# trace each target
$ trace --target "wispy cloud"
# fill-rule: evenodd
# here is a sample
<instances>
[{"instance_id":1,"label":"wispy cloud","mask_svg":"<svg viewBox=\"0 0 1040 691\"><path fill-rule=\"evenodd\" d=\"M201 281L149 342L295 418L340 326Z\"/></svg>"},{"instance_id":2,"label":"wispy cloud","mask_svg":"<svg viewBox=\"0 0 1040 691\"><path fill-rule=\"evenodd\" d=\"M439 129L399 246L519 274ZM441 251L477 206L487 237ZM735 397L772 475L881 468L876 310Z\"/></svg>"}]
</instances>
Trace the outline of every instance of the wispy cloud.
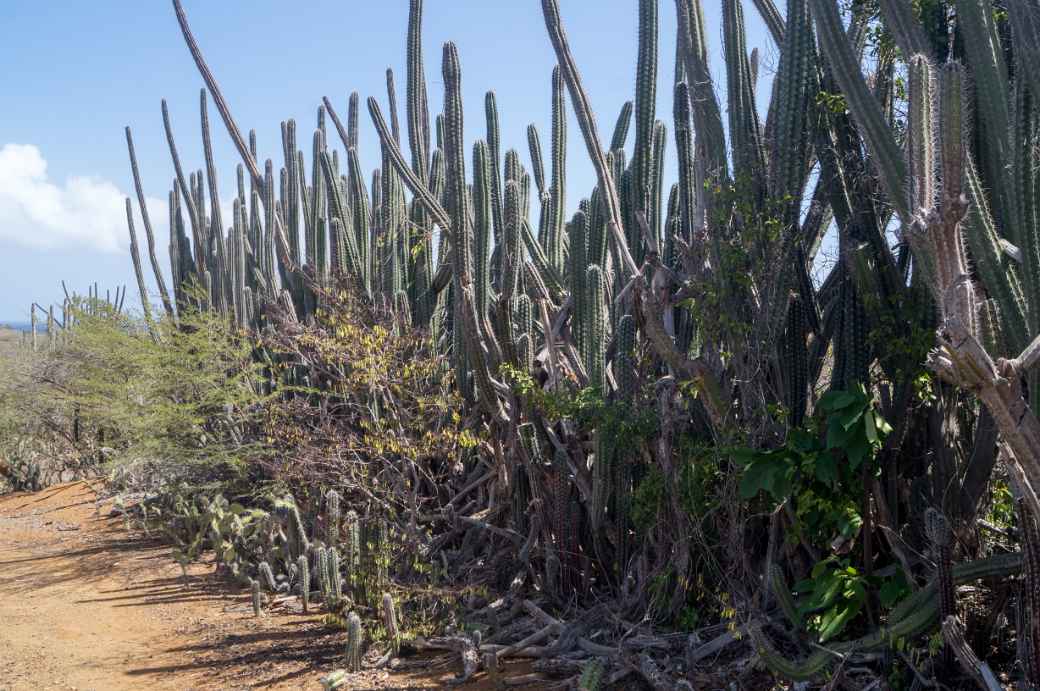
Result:
<instances>
[{"instance_id":1,"label":"wispy cloud","mask_svg":"<svg viewBox=\"0 0 1040 691\"><path fill-rule=\"evenodd\" d=\"M113 253L125 251L129 244L124 201L126 194L110 181L88 176L73 176L60 184L48 179L48 164L39 148L33 145L8 143L0 147L0 242L10 242L35 249L76 248ZM148 199L149 211L160 246L165 246L167 233L167 206L164 200ZM144 243L143 228L139 214L135 207L135 225L140 241Z\"/></svg>"}]
</instances>

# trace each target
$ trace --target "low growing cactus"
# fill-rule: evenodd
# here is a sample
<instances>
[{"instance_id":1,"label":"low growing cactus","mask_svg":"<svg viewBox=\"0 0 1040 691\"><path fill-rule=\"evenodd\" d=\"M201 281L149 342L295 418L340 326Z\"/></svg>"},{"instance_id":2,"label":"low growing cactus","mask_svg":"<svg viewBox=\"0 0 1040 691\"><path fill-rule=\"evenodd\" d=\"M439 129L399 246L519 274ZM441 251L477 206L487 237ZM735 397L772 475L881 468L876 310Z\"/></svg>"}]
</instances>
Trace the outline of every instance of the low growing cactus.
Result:
<instances>
[{"instance_id":1,"label":"low growing cactus","mask_svg":"<svg viewBox=\"0 0 1040 691\"><path fill-rule=\"evenodd\" d=\"M253 611L255 617L259 617L261 613L261 606L262 602L261 587L259 581L254 579L250 579L251 594Z\"/></svg>"},{"instance_id":2,"label":"low growing cactus","mask_svg":"<svg viewBox=\"0 0 1040 691\"><path fill-rule=\"evenodd\" d=\"M310 574L309 561L306 554L301 554L297 560L297 570L301 603L302 603L303 612L307 613L309 608L310 592Z\"/></svg>"},{"instance_id":3,"label":"low growing cactus","mask_svg":"<svg viewBox=\"0 0 1040 691\"><path fill-rule=\"evenodd\" d=\"M399 655L400 651L401 638L395 604L392 596L388 593L384 593L382 599L382 614L384 627L389 639L391 652L394 656Z\"/></svg>"},{"instance_id":4,"label":"low growing cactus","mask_svg":"<svg viewBox=\"0 0 1040 691\"><path fill-rule=\"evenodd\" d=\"M357 672L361 670L362 652L362 642L363 634L361 620L356 612L350 612L347 618L347 630L346 661L347 667L350 672Z\"/></svg>"}]
</instances>

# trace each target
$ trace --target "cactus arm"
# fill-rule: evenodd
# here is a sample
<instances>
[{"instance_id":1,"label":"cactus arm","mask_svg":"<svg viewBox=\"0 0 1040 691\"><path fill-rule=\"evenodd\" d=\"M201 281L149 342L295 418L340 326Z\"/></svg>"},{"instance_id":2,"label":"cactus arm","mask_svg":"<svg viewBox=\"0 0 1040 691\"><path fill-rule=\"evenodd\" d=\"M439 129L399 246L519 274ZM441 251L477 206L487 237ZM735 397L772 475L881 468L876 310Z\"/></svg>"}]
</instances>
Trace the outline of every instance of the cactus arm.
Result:
<instances>
[{"instance_id":1,"label":"cactus arm","mask_svg":"<svg viewBox=\"0 0 1040 691\"><path fill-rule=\"evenodd\" d=\"M636 79L635 108L635 139L632 163L632 185L629 191L629 216L625 216L628 243L637 263L641 264L644 252L643 240L639 235L639 225L634 222L634 213L640 212L650 219L652 207L648 202L652 181L654 161L654 132L658 62L658 0L639 0L638 53Z\"/></svg>"},{"instance_id":2,"label":"cactus arm","mask_svg":"<svg viewBox=\"0 0 1040 691\"><path fill-rule=\"evenodd\" d=\"M346 145L348 149L357 149L359 144L359 101L360 97L357 91L353 91L349 96L348 101L348 124L347 128L348 134L348 138Z\"/></svg>"},{"instance_id":3,"label":"cactus arm","mask_svg":"<svg viewBox=\"0 0 1040 691\"><path fill-rule=\"evenodd\" d=\"M814 124L811 119L816 110L814 100L819 90L817 75L817 59L811 21L805 0L792 0L789 4L788 29L781 54L777 81L774 141L775 145L770 157L772 166L770 192L775 197L783 198L788 196L800 202L810 169L812 151L811 140ZM786 205L789 212L785 221L793 228L798 222L800 207L796 201Z\"/></svg>"},{"instance_id":4,"label":"cactus arm","mask_svg":"<svg viewBox=\"0 0 1040 691\"><path fill-rule=\"evenodd\" d=\"M528 223L524 221L522 238L526 249L541 280L545 285L553 301L557 303L562 302L563 287L561 278L557 271L550 265L548 259L534 235Z\"/></svg>"},{"instance_id":5,"label":"cactus arm","mask_svg":"<svg viewBox=\"0 0 1040 691\"><path fill-rule=\"evenodd\" d=\"M228 278L228 268L223 226L221 215L217 175L212 148L207 105L206 92L203 88L200 92L200 112L204 154L206 165L206 178L210 195L211 237L215 238L216 258L216 270L213 277L216 284L214 298L226 314L231 287Z\"/></svg>"},{"instance_id":6,"label":"cactus arm","mask_svg":"<svg viewBox=\"0 0 1040 691\"><path fill-rule=\"evenodd\" d=\"M346 666L350 672L357 672L361 671L362 659L362 644L363 632L360 618L357 613L352 611L348 614L347 621Z\"/></svg>"},{"instance_id":7,"label":"cactus arm","mask_svg":"<svg viewBox=\"0 0 1040 691\"><path fill-rule=\"evenodd\" d=\"M173 0L174 9L186 44L211 94L228 131L254 182L260 190L264 189L265 182L257 164L256 159L247 146L213 75L205 61L197 42L192 33L180 0ZM285 242L284 231L281 227L280 217L276 216L276 231L279 245ZM293 268L291 264L286 266L287 271ZM262 199L268 198L262 195Z\"/></svg>"},{"instance_id":8,"label":"cactus arm","mask_svg":"<svg viewBox=\"0 0 1040 691\"><path fill-rule=\"evenodd\" d=\"M130 239L130 248L132 261L139 290L143 313L146 321L149 325L149 329L153 332L150 304L147 288L144 278L139 250L133 219L133 209L131 200L128 196L125 201L128 228Z\"/></svg>"},{"instance_id":9,"label":"cactus arm","mask_svg":"<svg viewBox=\"0 0 1040 691\"><path fill-rule=\"evenodd\" d=\"M393 70L389 68L386 71L386 84L388 100L388 109L391 120L391 130L395 141L400 147L401 135L397 104L396 91Z\"/></svg>"},{"instance_id":10,"label":"cactus arm","mask_svg":"<svg viewBox=\"0 0 1040 691\"><path fill-rule=\"evenodd\" d=\"M536 125L532 123L527 126L527 135L529 151L536 189L540 198L543 198L546 193L545 184L545 172L540 137Z\"/></svg>"},{"instance_id":11,"label":"cactus arm","mask_svg":"<svg viewBox=\"0 0 1040 691\"><path fill-rule=\"evenodd\" d=\"M750 78L750 69L747 56L745 29L741 0L723 0L723 22L724 52L726 64L729 128L734 168L742 174L749 174L754 184L758 185L760 176L764 173L764 160L761 138L761 130L755 105ZM781 61L789 52L783 51ZM785 80L780 80L782 89ZM786 147L792 142L785 142Z\"/></svg>"},{"instance_id":12,"label":"cactus arm","mask_svg":"<svg viewBox=\"0 0 1040 691\"><path fill-rule=\"evenodd\" d=\"M311 580L310 575L309 560L307 554L301 554L297 560L297 570L299 581L301 605L304 613L308 613L310 601L310 586Z\"/></svg>"},{"instance_id":13,"label":"cactus arm","mask_svg":"<svg viewBox=\"0 0 1040 691\"><path fill-rule=\"evenodd\" d=\"M486 315L489 309L491 292L489 256L493 232L493 224L491 192L491 177L494 173L490 168L490 155L487 143L479 139L473 146L473 174L472 197L474 228L474 275L477 309L478 315Z\"/></svg>"},{"instance_id":14,"label":"cactus arm","mask_svg":"<svg viewBox=\"0 0 1040 691\"><path fill-rule=\"evenodd\" d=\"M173 0L173 5L183 36L203 79L211 93L233 141L244 161L252 177L257 183L259 187L263 187L263 178L257 165L256 159L251 154L237 126L234 122L227 104L212 73L209 69L203 57L197 42L192 33L180 0Z\"/></svg>"},{"instance_id":15,"label":"cactus arm","mask_svg":"<svg viewBox=\"0 0 1040 691\"><path fill-rule=\"evenodd\" d=\"M427 89L423 65L422 32L423 0L410 0L407 46L406 116L408 120L409 140L412 156L412 168L422 182L427 183L428 179L430 143L430 130Z\"/></svg>"},{"instance_id":16,"label":"cactus arm","mask_svg":"<svg viewBox=\"0 0 1040 691\"><path fill-rule=\"evenodd\" d=\"M1007 166L1011 155L1009 133L1013 125L1009 109L1012 101L1007 67L998 35L991 4L982 0L956 0L958 24L975 85L979 123L984 143L980 152L983 170L994 189L998 220L1008 233L1015 233L1019 228L1011 194L1012 187L1007 177ZM1011 234L1008 239L1021 247L1023 239Z\"/></svg>"},{"instance_id":17,"label":"cactus arm","mask_svg":"<svg viewBox=\"0 0 1040 691\"><path fill-rule=\"evenodd\" d=\"M155 246L155 237L149 214L141 180L130 127L126 127L125 132L135 189L147 240L150 261L164 308L166 314L172 318L176 316L169 295L164 277L158 261Z\"/></svg>"},{"instance_id":18,"label":"cactus arm","mask_svg":"<svg viewBox=\"0 0 1040 691\"><path fill-rule=\"evenodd\" d=\"M965 639L963 628L956 617L952 615L944 618L941 629L943 638L948 648L952 650L964 671L985 691L1001 691L1004 687L995 677L990 667L979 659Z\"/></svg>"},{"instance_id":19,"label":"cactus arm","mask_svg":"<svg viewBox=\"0 0 1040 691\"><path fill-rule=\"evenodd\" d=\"M691 102L694 128L704 145L705 169L709 177L721 180L728 179L728 164L726 150L726 140L720 107L708 63L708 52L705 38L703 11L699 0L676 0L678 40L686 67L686 75L691 91Z\"/></svg>"},{"instance_id":20,"label":"cactus arm","mask_svg":"<svg viewBox=\"0 0 1040 691\"><path fill-rule=\"evenodd\" d=\"M904 223L910 223L911 212L906 193L907 175L906 166L900 149L876 99L864 80L859 62L842 24L835 0L809 0L812 16L815 21L820 46L830 65L831 71L847 100L849 107L877 166L880 180L895 210Z\"/></svg>"},{"instance_id":21,"label":"cactus arm","mask_svg":"<svg viewBox=\"0 0 1040 691\"><path fill-rule=\"evenodd\" d=\"M249 325L248 309L246 300L245 233L246 221L244 207L240 199L236 198L233 204L233 223L231 243L232 274L231 272L234 313L238 328L245 330Z\"/></svg>"},{"instance_id":22,"label":"cactus arm","mask_svg":"<svg viewBox=\"0 0 1040 691\"><path fill-rule=\"evenodd\" d=\"M388 593L384 593L382 597L381 607L384 627L390 640L391 652L394 656L400 653L401 638L397 614L394 602L392 596Z\"/></svg>"},{"instance_id":23,"label":"cactus arm","mask_svg":"<svg viewBox=\"0 0 1040 691\"><path fill-rule=\"evenodd\" d=\"M700 203L704 180L700 180L694 152L695 138L691 120L690 93L688 85L681 81L675 88L674 109L675 136L678 161L679 193L681 227L680 238L689 243L693 237L694 229L702 228L704 221L703 207Z\"/></svg>"},{"instance_id":24,"label":"cactus arm","mask_svg":"<svg viewBox=\"0 0 1040 691\"><path fill-rule=\"evenodd\" d=\"M559 11L558 0L542 0L543 13L548 33L570 93L573 107L589 153L596 171L599 184L604 194L611 231L624 260L624 268L633 275L638 274L640 270L632 257L623 232L624 224L619 197L601 145L593 111L584 88L565 33Z\"/></svg>"},{"instance_id":25,"label":"cactus arm","mask_svg":"<svg viewBox=\"0 0 1040 691\"><path fill-rule=\"evenodd\" d=\"M283 138L285 167L282 172L284 193L283 199L284 211L286 215L286 231L289 240L293 261L298 265L301 261L299 227L299 176L296 170L296 156L297 144L295 120L289 119L286 123Z\"/></svg>"},{"instance_id":26,"label":"cactus arm","mask_svg":"<svg viewBox=\"0 0 1040 691\"><path fill-rule=\"evenodd\" d=\"M501 172L501 145L499 119L496 96L494 91L488 91L485 96L486 139L488 144L492 167L492 209L496 243L499 239L504 225L503 216L503 196Z\"/></svg>"},{"instance_id":27,"label":"cactus arm","mask_svg":"<svg viewBox=\"0 0 1040 691\"><path fill-rule=\"evenodd\" d=\"M206 267L203 254L200 249L204 246L202 235L201 224L191 191L185 179L174 137L167 104L164 98L162 104L162 112L165 134L176 174L177 181L184 199L192 229L196 255L195 259L199 272L204 271Z\"/></svg>"},{"instance_id":28,"label":"cactus arm","mask_svg":"<svg viewBox=\"0 0 1040 691\"><path fill-rule=\"evenodd\" d=\"M328 97L323 96L322 99L325 109L328 113L339 136L345 147L348 151L354 147L352 144L352 136L349 130L343 124L331 102Z\"/></svg>"},{"instance_id":29,"label":"cactus arm","mask_svg":"<svg viewBox=\"0 0 1040 691\"><path fill-rule=\"evenodd\" d=\"M613 151L624 149L630 127L634 106L633 101L626 101L623 105L616 122L612 137L610 150Z\"/></svg>"},{"instance_id":30,"label":"cactus arm","mask_svg":"<svg viewBox=\"0 0 1040 691\"><path fill-rule=\"evenodd\" d=\"M753 3L770 33L777 46L784 46L786 26L784 18L781 15L773 0L753 0Z\"/></svg>"},{"instance_id":31,"label":"cactus arm","mask_svg":"<svg viewBox=\"0 0 1040 691\"><path fill-rule=\"evenodd\" d=\"M904 0L878 0L885 27L891 32L897 44L906 58L919 54L933 58L931 47L921 25L916 19L912 5Z\"/></svg>"},{"instance_id":32,"label":"cactus arm","mask_svg":"<svg viewBox=\"0 0 1040 691\"><path fill-rule=\"evenodd\" d=\"M1014 39L1014 52L1017 65L1016 75L1028 79L1032 94L1040 94L1040 3L1036 0L1022 0L1006 4L1011 23Z\"/></svg>"},{"instance_id":33,"label":"cactus arm","mask_svg":"<svg viewBox=\"0 0 1040 691\"><path fill-rule=\"evenodd\" d=\"M566 210L566 169L567 123L565 87L560 67L555 66L552 75L552 116L550 181L549 216L546 233L546 252L551 266L558 271L562 271L564 262L564 221Z\"/></svg>"},{"instance_id":34,"label":"cactus arm","mask_svg":"<svg viewBox=\"0 0 1040 691\"><path fill-rule=\"evenodd\" d=\"M353 226L353 213L347 204L332 167L331 160L327 152L322 152L321 157L321 166L328 189L330 206L330 213L333 220L338 221L339 232L334 234L334 247L338 246L344 256L333 257L334 263L339 262L339 266L355 283L360 294L371 297L365 282L355 236L347 229Z\"/></svg>"},{"instance_id":35,"label":"cactus arm","mask_svg":"<svg viewBox=\"0 0 1040 691\"><path fill-rule=\"evenodd\" d=\"M403 181L409 189L420 201L431 216L433 221L445 231L452 232L452 222L447 210L443 207L438 197L431 189L421 182L420 178L413 172L404 159L398 147L388 145L387 150L392 164L401 176ZM371 96L368 100L368 105L371 117L382 142L391 142L391 136L378 102Z\"/></svg>"}]
</instances>

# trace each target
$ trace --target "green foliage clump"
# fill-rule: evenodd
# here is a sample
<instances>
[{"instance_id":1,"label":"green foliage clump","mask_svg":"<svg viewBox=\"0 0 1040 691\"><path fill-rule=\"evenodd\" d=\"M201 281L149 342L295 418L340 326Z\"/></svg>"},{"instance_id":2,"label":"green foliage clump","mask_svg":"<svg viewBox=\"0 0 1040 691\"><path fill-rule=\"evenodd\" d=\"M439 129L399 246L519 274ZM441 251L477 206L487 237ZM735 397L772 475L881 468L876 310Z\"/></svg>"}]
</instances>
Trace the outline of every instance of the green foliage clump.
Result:
<instances>
[{"instance_id":1,"label":"green foliage clump","mask_svg":"<svg viewBox=\"0 0 1040 691\"><path fill-rule=\"evenodd\" d=\"M107 445L112 449L109 461L116 466L143 462L159 470L159 477L214 475L228 477L245 472L245 460L263 453L262 445L250 440L249 433L265 400L261 385L261 367L253 360L254 344L235 330L217 313L184 311L176 323L167 319L149 328L140 320L123 313L78 314L75 328L66 344L53 354L55 368L62 369L61 385L48 388L45 394L64 407L78 409L84 422L104 432Z\"/></svg>"},{"instance_id":2,"label":"green foliage clump","mask_svg":"<svg viewBox=\"0 0 1040 691\"><path fill-rule=\"evenodd\" d=\"M743 448L732 450L733 458L744 468L739 490L743 499L750 500L763 493L776 504L791 500L798 520L798 528L805 531L811 539L829 543L837 534L850 539L858 531L862 522L859 507L861 488L861 466L873 459L891 428L876 409L865 388L860 386L850 391L830 391L818 403L816 424L809 429L791 429L785 444L779 448L765 451Z\"/></svg>"}]
</instances>

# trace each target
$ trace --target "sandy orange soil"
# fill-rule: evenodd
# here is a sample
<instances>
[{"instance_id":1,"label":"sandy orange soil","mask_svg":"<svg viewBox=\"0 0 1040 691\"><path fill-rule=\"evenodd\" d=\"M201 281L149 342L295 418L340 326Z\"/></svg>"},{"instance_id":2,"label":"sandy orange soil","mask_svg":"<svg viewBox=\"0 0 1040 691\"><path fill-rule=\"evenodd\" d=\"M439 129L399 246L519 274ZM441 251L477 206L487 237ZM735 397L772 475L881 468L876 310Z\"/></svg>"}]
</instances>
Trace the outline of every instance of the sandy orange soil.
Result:
<instances>
[{"instance_id":1,"label":"sandy orange soil","mask_svg":"<svg viewBox=\"0 0 1040 691\"><path fill-rule=\"evenodd\" d=\"M70 483L36 493L0 496L0 691L166 689L320 689L319 677L342 665L344 635L320 624L320 615L304 615L294 610L295 601L273 607L261 618L253 617L248 593L213 574L213 564L196 564L189 569L187 583L163 543L126 531L120 518L109 516L109 505L96 506L94 490L86 483ZM353 676L346 689L432 689L445 687L457 670L449 659L411 661L412 671L369 670Z\"/></svg>"}]
</instances>

